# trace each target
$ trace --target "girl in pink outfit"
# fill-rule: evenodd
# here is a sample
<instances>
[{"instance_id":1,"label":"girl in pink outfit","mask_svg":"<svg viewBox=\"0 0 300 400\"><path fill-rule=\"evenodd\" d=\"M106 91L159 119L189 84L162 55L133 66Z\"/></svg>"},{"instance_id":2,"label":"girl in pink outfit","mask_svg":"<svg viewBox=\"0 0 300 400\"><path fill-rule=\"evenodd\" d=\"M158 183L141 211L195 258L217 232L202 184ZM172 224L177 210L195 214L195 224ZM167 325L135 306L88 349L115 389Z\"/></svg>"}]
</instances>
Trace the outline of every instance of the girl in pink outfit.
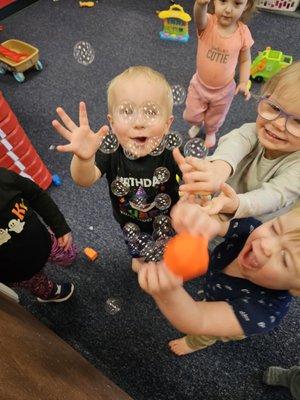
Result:
<instances>
[{"instance_id":1,"label":"girl in pink outfit","mask_svg":"<svg viewBox=\"0 0 300 400\"><path fill-rule=\"evenodd\" d=\"M206 136L205 143L206 148L213 147L216 143L216 134L224 122L234 95L240 92L244 93L246 101L251 97L247 85L250 74L251 58L250 49L254 42L247 26L241 21L245 21L255 9L254 0L213 0L214 13L210 15L207 11L210 0L196 0L194 6L194 17L196 24L198 36L197 65L197 70L190 83L183 118L192 125L189 131L190 137L195 137L204 123ZM239 83L237 87L234 79L236 64L239 64Z\"/></svg>"}]
</instances>

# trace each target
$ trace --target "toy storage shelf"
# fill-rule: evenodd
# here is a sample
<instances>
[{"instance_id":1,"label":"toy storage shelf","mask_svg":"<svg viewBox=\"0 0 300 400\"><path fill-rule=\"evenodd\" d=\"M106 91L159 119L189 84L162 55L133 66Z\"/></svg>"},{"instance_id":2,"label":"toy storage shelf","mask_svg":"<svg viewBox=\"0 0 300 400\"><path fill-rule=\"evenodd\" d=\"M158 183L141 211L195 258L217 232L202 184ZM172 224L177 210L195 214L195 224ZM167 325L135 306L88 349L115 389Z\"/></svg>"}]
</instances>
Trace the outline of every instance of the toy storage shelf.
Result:
<instances>
[{"instance_id":1,"label":"toy storage shelf","mask_svg":"<svg viewBox=\"0 0 300 400\"><path fill-rule=\"evenodd\" d=\"M277 10L261 8L256 8L259 10L257 11L270 12L268 13L278 14L290 17L299 18L300 18L300 8L294 11L289 11Z\"/></svg>"}]
</instances>

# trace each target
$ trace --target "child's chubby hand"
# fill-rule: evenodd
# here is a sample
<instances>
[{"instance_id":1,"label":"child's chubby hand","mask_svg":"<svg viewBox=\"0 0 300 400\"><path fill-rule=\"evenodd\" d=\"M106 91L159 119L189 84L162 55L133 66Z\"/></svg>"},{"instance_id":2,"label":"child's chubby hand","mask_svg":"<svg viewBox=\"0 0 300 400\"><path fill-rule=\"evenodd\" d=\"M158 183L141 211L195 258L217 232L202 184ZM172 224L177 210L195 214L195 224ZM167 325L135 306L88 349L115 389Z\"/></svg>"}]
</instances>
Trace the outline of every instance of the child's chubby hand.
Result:
<instances>
[{"instance_id":1,"label":"child's chubby hand","mask_svg":"<svg viewBox=\"0 0 300 400\"><path fill-rule=\"evenodd\" d=\"M246 102L247 101L251 98L251 94L249 90L248 83L242 82L238 84L235 91L235 95L236 95L241 92L242 93L244 94L245 98Z\"/></svg>"},{"instance_id":2,"label":"child's chubby hand","mask_svg":"<svg viewBox=\"0 0 300 400\"><path fill-rule=\"evenodd\" d=\"M195 203L184 201L180 201L172 208L171 212L172 224L176 232L179 233L185 231L189 232L192 235L201 235L207 238L208 241L216 236L220 234L221 230L220 222L215 218L209 215L207 211L203 210L201 206Z\"/></svg>"},{"instance_id":3,"label":"child's chubby hand","mask_svg":"<svg viewBox=\"0 0 300 400\"><path fill-rule=\"evenodd\" d=\"M235 213L239 206L240 202L239 198L237 194L232 187L224 182L221 186L221 193L217 196L213 198L213 199L202 204L202 210L208 213L208 215L215 215L220 213L231 214L235 214Z\"/></svg>"},{"instance_id":4,"label":"child's chubby hand","mask_svg":"<svg viewBox=\"0 0 300 400\"><path fill-rule=\"evenodd\" d=\"M159 297L160 295L162 296L167 293L175 290L182 286L183 282L181 278L171 272L166 266L162 260L161 262L157 263L152 262L148 263L144 263L139 270L138 275L138 281L141 288L150 295Z\"/></svg>"},{"instance_id":5,"label":"child's chubby hand","mask_svg":"<svg viewBox=\"0 0 300 400\"><path fill-rule=\"evenodd\" d=\"M58 238L58 243L60 247L64 248L65 251L67 251L70 247L73 241L73 240L71 232L68 232L68 233Z\"/></svg>"},{"instance_id":6,"label":"child's chubby hand","mask_svg":"<svg viewBox=\"0 0 300 400\"><path fill-rule=\"evenodd\" d=\"M179 167L182 173L183 179L185 183L179 187L179 191L184 192L206 194L214 193L219 191L222 183L223 183L218 174L217 171L212 162L204 159L198 159L194 157L183 157L178 148L173 151L173 156Z\"/></svg>"},{"instance_id":7,"label":"child's chubby hand","mask_svg":"<svg viewBox=\"0 0 300 400\"><path fill-rule=\"evenodd\" d=\"M102 127L95 133L90 129L85 103L80 101L79 110L79 127L60 106L56 111L63 123L63 124L57 120L53 120L52 124L56 131L69 142L69 144L57 146L57 150L61 152L72 152L79 158L82 160L90 160L96 152L101 144L104 137L107 133L109 129L107 125Z\"/></svg>"},{"instance_id":8,"label":"child's chubby hand","mask_svg":"<svg viewBox=\"0 0 300 400\"><path fill-rule=\"evenodd\" d=\"M209 4L210 2L210 0L195 0L196 5L200 5L198 6Z\"/></svg>"}]
</instances>

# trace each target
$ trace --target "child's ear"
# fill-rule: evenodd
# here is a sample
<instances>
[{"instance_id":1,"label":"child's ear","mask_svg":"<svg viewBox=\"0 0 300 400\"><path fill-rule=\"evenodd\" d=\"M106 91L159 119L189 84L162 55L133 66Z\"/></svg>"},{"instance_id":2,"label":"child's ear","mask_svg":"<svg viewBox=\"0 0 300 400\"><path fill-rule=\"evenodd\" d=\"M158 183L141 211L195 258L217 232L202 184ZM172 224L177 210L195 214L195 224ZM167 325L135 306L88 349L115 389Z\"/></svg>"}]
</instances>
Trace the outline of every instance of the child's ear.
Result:
<instances>
[{"instance_id":1,"label":"child's ear","mask_svg":"<svg viewBox=\"0 0 300 400\"><path fill-rule=\"evenodd\" d=\"M173 123L174 119L174 116L172 115L170 116L169 116L166 122L166 132L168 132L170 128L172 123Z\"/></svg>"},{"instance_id":2,"label":"child's ear","mask_svg":"<svg viewBox=\"0 0 300 400\"><path fill-rule=\"evenodd\" d=\"M112 128L113 124L113 119L111 114L108 114L107 117L110 127Z\"/></svg>"}]
</instances>

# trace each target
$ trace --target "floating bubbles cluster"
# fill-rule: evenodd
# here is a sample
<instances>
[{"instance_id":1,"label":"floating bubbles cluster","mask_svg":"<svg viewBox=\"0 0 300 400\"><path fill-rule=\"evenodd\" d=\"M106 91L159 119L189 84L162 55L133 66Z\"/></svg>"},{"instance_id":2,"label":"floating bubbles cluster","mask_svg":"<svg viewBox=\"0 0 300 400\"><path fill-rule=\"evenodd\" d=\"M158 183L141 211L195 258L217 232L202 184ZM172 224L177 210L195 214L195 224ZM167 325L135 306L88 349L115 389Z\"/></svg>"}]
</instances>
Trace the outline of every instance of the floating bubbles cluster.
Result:
<instances>
[{"instance_id":1,"label":"floating bubbles cluster","mask_svg":"<svg viewBox=\"0 0 300 400\"><path fill-rule=\"evenodd\" d=\"M159 193L155 198L154 200L156 208L157 208L162 211L167 210L171 205L171 200L170 196L166 193Z\"/></svg>"},{"instance_id":2,"label":"floating bubbles cluster","mask_svg":"<svg viewBox=\"0 0 300 400\"><path fill-rule=\"evenodd\" d=\"M73 54L76 61L81 64L85 66L86 66L92 63L95 57L95 52L93 48L89 42L85 41L81 41L77 43L76 43L73 50Z\"/></svg>"},{"instance_id":3,"label":"floating bubbles cluster","mask_svg":"<svg viewBox=\"0 0 300 400\"><path fill-rule=\"evenodd\" d=\"M141 232L139 227L135 224L130 222L125 225L123 229L123 233L125 238L127 242L132 255L139 257L143 257L146 262L152 261L157 262L161 260L163 256L164 250L167 243L175 234L175 233L171 225L171 221L169 216L164 215L159 215L154 219L153 226L153 232L152 236L147 233Z\"/></svg>"},{"instance_id":4,"label":"floating bubbles cluster","mask_svg":"<svg viewBox=\"0 0 300 400\"><path fill-rule=\"evenodd\" d=\"M172 94L173 98L173 102L174 106L182 105L184 103L186 96L186 91L183 86L179 85L180 84L176 84L171 86Z\"/></svg>"},{"instance_id":5,"label":"floating bubbles cluster","mask_svg":"<svg viewBox=\"0 0 300 400\"><path fill-rule=\"evenodd\" d=\"M206 157L208 153L208 149L204 146L204 142L202 139L198 138L194 138L187 141L184 147L184 155L185 157L190 156L202 159Z\"/></svg>"}]
</instances>

